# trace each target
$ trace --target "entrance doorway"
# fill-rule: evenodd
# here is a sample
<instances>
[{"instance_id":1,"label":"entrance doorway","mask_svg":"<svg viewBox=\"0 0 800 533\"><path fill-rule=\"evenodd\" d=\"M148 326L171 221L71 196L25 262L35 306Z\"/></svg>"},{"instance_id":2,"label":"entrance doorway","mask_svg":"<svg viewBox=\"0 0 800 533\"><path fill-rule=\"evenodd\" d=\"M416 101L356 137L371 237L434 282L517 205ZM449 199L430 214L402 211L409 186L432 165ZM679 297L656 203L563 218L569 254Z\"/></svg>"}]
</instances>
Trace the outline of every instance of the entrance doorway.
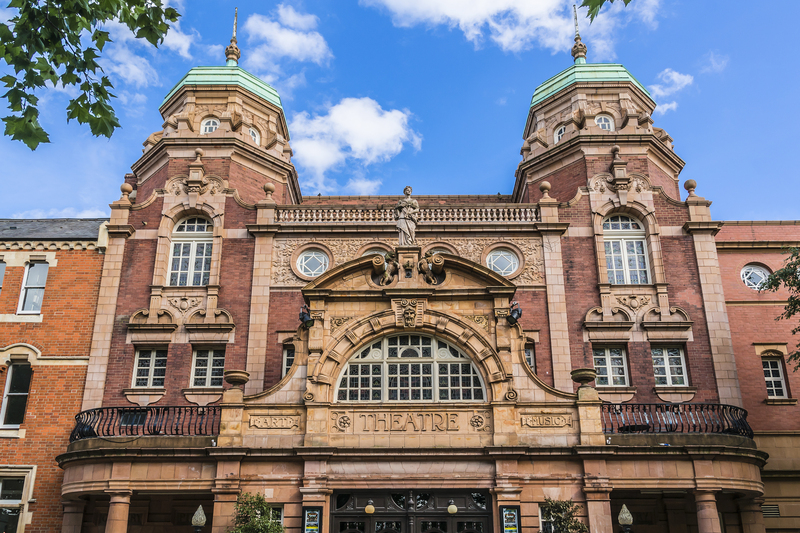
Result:
<instances>
[{"instance_id":1,"label":"entrance doorway","mask_svg":"<svg viewBox=\"0 0 800 533\"><path fill-rule=\"evenodd\" d=\"M487 490L463 490L389 489L369 491L334 491L332 499L331 533L491 533L491 500ZM372 514L365 512L368 504L375 508ZM456 509L449 509L452 504Z\"/></svg>"}]
</instances>

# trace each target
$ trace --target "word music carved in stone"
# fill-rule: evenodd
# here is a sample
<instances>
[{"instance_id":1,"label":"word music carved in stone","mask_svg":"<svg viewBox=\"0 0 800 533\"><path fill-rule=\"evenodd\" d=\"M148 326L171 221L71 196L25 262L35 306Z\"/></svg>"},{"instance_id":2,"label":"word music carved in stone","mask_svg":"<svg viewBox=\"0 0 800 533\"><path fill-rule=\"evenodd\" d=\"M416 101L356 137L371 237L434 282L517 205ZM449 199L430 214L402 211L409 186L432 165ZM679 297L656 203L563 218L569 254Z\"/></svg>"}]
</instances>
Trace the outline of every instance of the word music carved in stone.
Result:
<instances>
[{"instance_id":1,"label":"word music carved in stone","mask_svg":"<svg viewBox=\"0 0 800 533\"><path fill-rule=\"evenodd\" d=\"M253 416L250 416L249 423L250 427L254 427L260 429L288 429L299 428L300 418L298 415L257 415Z\"/></svg>"},{"instance_id":2,"label":"word music carved in stone","mask_svg":"<svg viewBox=\"0 0 800 533\"><path fill-rule=\"evenodd\" d=\"M520 419L522 427L537 428L568 427L566 426L572 427L572 415L568 414L522 414Z\"/></svg>"}]
</instances>

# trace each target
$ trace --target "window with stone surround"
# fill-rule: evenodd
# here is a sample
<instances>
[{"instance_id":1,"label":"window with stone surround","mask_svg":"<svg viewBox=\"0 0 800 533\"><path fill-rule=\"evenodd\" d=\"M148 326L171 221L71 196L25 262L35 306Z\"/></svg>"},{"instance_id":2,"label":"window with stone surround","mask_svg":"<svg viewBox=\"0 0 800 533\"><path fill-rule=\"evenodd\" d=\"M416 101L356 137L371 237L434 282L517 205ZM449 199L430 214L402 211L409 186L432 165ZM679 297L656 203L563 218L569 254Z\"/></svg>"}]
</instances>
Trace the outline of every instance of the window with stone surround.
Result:
<instances>
[{"instance_id":1,"label":"window with stone surround","mask_svg":"<svg viewBox=\"0 0 800 533\"><path fill-rule=\"evenodd\" d=\"M210 277L213 241L213 225L210 220L200 217L190 217L181 221L176 227L172 235L169 281L169 286L203 286L208 285Z\"/></svg>"},{"instance_id":2,"label":"window with stone surround","mask_svg":"<svg viewBox=\"0 0 800 533\"><path fill-rule=\"evenodd\" d=\"M30 364L26 363L15 363L8 366L7 374L2 403L0 407L0 428L10 429L19 427L24 421L32 376L32 368Z\"/></svg>"},{"instance_id":3,"label":"window with stone surround","mask_svg":"<svg viewBox=\"0 0 800 533\"><path fill-rule=\"evenodd\" d=\"M504 276L509 276L515 273L518 269L520 264L519 259L513 251L507 248L498 248L491 251L486 257L486 266L495 272Z\"/></svg>"},{"instance_id":4,"label":"window with stone surround","mask_svg":"<svg viewBox=\"0 0 800 533\"><path fill-rule=\"evenodd\" d=\"M651 277L649 271L649 262L644 225L636 219L629 216L616 214L606 217L603 222L603 236L607 271L609 283L614 284L651 284Z\"/></svg>"},{"instance_id":5,"label":"window with stone surround","mask_svg":"<svg viewBox=\"0 0 800 533\"><path fill-rule=\"evenodd\" d=\"M597 387L611 386L612 387L626 387L630 385L627 366L625 348L621 346L611 346L607 347L594 347L593 351L594 367L597 373L596 382Z\"/></svg>"},{"instance_id":6,"label":"window with stone surround","mask_svg":"<svg viewBox=\"0 0 800 533\"><path fill-rule=\"evenodd\" d=\"M295 348L293 344L283 344L283 354L282 377L287 375L294 363L295 357Z\"/></svg>"},{"instance_id":7,"label":"window with stone surround","mask_svg":"<svg viewBox=\"0 0 800 533\"><path fill-rule=\"evenodd\" d=\"M32 262L27 264L25 270L18 310L18 314L37 314L41 313L43 299L49 268L48 262Z\"/></svg>"},{"instance_id":8,"label":"window with stone surround","mask_svg":"<svg viewBox=\"0 0 800 533\"><path fill-rule=\"evenodd\" d=\"M10 477L0 476L0 527L4 527L3 531L12 532L16 532L18 528L20 513L20 508L23 503L23 498L25 482L25 477Z\"/></svg>"},{"instance_id":9,"label":"window with stone surround","mask_svg":"<svg viewBox=\"0 0 800 533\"><path fill-rule=\"evenodd\" d=\"M2 261L0 261L0 294L2 294L2 289L6 267L6 263Z\"/></svg>"},{"instance_id":10,"label":"window with stone surround","mask_svg":"<svg viewBox=\"0 0 800 533\"><path fill-rule=\"evenodd\" d=\"M196 388L223 387L223 375L225 363L225 348L200 348L194 350L192 369L192 373L191 386Z\"/></svg>"},{"instance_id":11,"label":"window with stone surround","mask_svg":"<svg viewBox=\"0 0 800 533\"><path fill-rule=\"evenodd\" d=\"M350 360L339 379L336 395L337 401L344 402L356 401L361 402L439 402L462 401L486 401L485 389L480 375L468 356L448 342L428 335L403 335L389 336L361 348Z\"/></svg>"},{"instance_id":12,"label":"window with stone surround","mask_svg":"<svg viewBox=\"0 0 800 533\"><path fill-rule=\"evenodd\" d=\"M684 352L682 348L675 346L664 346L660 347L652 347L651 350L655 381L655 386L688 386L688 380Z\"/></svg>"},{"instance_id":13,"label":"window with stone surround","mask_svg":"<svg viewBox=\"0 0 800 533\"><path fill-rule=\"evenodd\" d=\"M250 128L249 129L249 134L251 138L256 145L260 145L260 134L257 129L256 129L252 127Z\"/></svg>"},{"instance_id":14,"label":"window with stone surround","mask_svg":"<svg viewBox=\"0 0 800 533\"><path fill-rule=\"evenodd\" d=\"M554 138L554 143L557 143L561 140L565 134L566 130L566 126L561 126L555 131Z\"/></svg>"},{"instance_id":15,"label":"window with stone surround","mask_svg":"<svg viewBox=\"0 0 800 533\"><path fill-rule=\"evenodd\" d=\"M762 357L762 364L766 385L768 398L788 398L783 369L783 361L781 357L772 356Z\"/></svg>"},{"instance_id":16,"label":"window with stone surround","mask_svg":"<svg viewBox=\"0 0 800 533\"><path fill-rule=\"evenodd\" d=\"M214 132L219 126L219 120L215 118L208 118L203 121L201 127L201 133L206 134Z\"/></svg>"},{"instance_id":17,"label":"window with stone surround","mask_svg":"<svg viewBox=\"0 0 800 533\"><path fill-rule=\"evenodd\" d=\"M136 388L163 388L165 383L167 360L167 348L144 348L136 351L135 366L132 386Z\"/></svg>"},{"instance_id":18,"label":"window with stone surround","mask_svg":"<svg viewBox=\"0 0 800 533\"><path fill-rule=\"evenodd\" d=\"M614 124L614 120L611 116L605 115L598 115L595 119L595 124L603 130L608 131L612 131L615 129Z\"/></svg>"},{"instance_id":19,"label":"window with stone surround","mask_svg":"<svg viewBox=\"0 0 800 533\"><path fill-rule=\"evenodd\" d=\"M760 290L765 281L769 277L770 273L767 269L758 265L750 264L741 269L740 276L744 284L749 288L755 290Z\"/></svg>"},{"instance_id":20,"label":"window with stone surround","mask_svg":"<svg viewBox=\"0 0 800 533\"><path fill-rule=\"evenodd\" d=\"M524 353L526 362L533 372L536 373L535 350L535 345L532 343L526 343L524 347Z\"/></svg>"},{"instance_id":21,"label":"window with stone surround","mask_svg":"<svg viewBox=\"0 0 800 533\"><path fill-rule=\"evenodd\" d=\"M297 269L304 275L312 278L317 277L324 273L328 268L330 260L328 256L322 249L311 248L302 252L298 257L296 263Z\"/></svg>"}]
</instances>

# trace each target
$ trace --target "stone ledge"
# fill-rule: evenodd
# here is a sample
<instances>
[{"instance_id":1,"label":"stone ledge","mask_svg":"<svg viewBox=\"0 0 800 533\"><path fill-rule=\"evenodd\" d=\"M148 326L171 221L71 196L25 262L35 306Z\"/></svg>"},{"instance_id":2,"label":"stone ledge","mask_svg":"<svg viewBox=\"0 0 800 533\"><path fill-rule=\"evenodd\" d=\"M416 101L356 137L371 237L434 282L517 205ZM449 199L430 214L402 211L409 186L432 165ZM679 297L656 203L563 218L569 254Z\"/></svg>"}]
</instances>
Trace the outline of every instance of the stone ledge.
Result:
<instances>
[{"instance_id":1,"label":"stone ledge","mask_svg":"<svg viewBox=\"0 0 800 533\"><path fill-rule=\"evenodd\" d=\"M795 405L799 402L797 398L768 398L763 402L769 405Z\"/></svg>"}]
</instances>

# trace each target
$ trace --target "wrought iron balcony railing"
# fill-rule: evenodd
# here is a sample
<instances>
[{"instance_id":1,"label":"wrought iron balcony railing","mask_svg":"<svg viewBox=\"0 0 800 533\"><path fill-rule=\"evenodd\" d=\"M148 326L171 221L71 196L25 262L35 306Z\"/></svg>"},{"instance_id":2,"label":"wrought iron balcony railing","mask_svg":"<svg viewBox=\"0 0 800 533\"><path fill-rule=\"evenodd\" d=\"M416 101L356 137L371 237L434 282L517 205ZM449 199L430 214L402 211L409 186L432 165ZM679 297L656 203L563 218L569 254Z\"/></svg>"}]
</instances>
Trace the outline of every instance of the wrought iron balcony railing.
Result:
<instances>
[{"instance_id":1,"label":"wrought iron balcony railing","mask_svg":"<svg viewBox=\"0 0 800 533\"><path fill-rule=\"evenodd\" d=\"M747 421L747 411L735 406L722 404L687 403L683 404L602 404L603 433L631 434L636 433L703 433L737 435L752 438L753 432Z\"/></svg>"},{"instance_id":2,"label":"wrought iron balcony railing","mask_svg":"<svg viewBox=\"0 0 800 533\"><path fill-rule=\"evenodd\" d=\"M87 410L76 415L76 425L70 436L70 442L84 439L100 437L135 436L213 436L219 434L221 408L217 406L152 406L148 407L106 407Z\"/></svg>"}]
</instances>

